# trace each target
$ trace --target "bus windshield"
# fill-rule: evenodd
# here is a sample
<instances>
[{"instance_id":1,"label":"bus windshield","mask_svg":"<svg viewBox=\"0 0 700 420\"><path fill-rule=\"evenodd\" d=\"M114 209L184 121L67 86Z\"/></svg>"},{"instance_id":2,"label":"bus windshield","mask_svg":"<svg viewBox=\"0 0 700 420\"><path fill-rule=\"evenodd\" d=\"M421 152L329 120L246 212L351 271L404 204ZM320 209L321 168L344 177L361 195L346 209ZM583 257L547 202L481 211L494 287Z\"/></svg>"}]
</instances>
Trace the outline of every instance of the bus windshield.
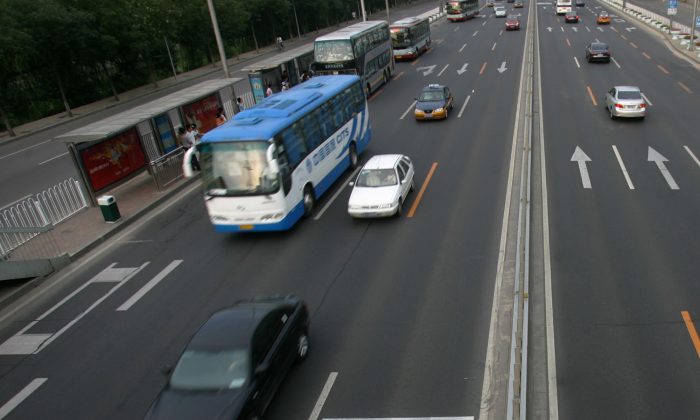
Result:
<instances>
[{"instance_id":1,"label":"bus windshield","mask_svg":"<svg viewBox=\"0 0 700 420\"><path fill-rule=\"evenodd\" d=\"M210 196L234 196L271 194L279 190L279 180L268 176L269 168L266 156L266 152L269 145L268 141L246 141L242 142L203 143L199 145L200 159L204 189L206 194Z\"/></svg>"},{"instance_id":2,"label":"bus windshield","mask_svg":"<svg viewBox=\"0 0 700 420\"><path fill-rule=\"evenodd\" d=\"M447 13L450 14L455 14L460 13L464 10L466 10L466 2L455 1L451 1L446 4Z\"/></svg>"},{"instance_id":3,"label":"bus windshield","mask_svg":"<svg viewBox=\"0 0 700 420\"><path fill-rule=\"evenodd\" d=\"M327 41L317 41L314 46L315 52L315 58L316 62L323 63L354 60L352 45L350 40L329 40Z\"/></svg>"},{"instance_id":4,"label":"bus windshield","mask_svg":"<svg viewBox=\"0 0 700 420\"><path fill-rule=\"evenodd\" d=\"M408 28L391 28L390 30L392 45L393 48L406 48L412 46L412 41L410 37Z\"/></svg>"}]
</instances>

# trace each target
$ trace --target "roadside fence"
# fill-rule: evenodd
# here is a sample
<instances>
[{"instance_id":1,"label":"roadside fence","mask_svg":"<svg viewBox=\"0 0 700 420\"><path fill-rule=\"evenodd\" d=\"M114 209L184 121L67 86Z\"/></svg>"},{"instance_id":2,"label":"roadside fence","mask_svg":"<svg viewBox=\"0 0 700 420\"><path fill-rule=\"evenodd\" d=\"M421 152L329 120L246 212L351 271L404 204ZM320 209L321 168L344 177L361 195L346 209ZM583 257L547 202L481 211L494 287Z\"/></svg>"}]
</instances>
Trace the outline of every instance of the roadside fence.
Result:
<instances>
[{"instance_id":1,"label":"roadside fence","mask_svg":"<svg viewBox=\"0 0 700 420\"><path fill-rule=\"evenodd\" d=\"M179 146L178 148L149 163L149 168L155 181L157 189L160 191L164 190L170 185L180 179L184 176L182 166L185 149Z\"/></svg>"}]
</instances>

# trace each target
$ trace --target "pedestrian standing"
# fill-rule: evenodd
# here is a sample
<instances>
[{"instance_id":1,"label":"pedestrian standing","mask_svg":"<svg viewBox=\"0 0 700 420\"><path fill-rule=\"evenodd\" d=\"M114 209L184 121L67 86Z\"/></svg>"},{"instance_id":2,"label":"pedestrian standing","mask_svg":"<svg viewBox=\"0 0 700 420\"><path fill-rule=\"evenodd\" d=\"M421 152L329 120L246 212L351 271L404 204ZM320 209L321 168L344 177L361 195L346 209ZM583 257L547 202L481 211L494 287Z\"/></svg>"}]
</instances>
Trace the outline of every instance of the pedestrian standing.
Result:
<instances>
[{"instance_id":1,"label":"pedestrian standing","mask_svg":"<svg viewBox=\"0 0 700 420\"><path fill-rule=\"evenodd\" d=\"M227 121L227 119L225 115L224 110L221 106L217 109L216 120L216 126L219 126L223 124Z\"/></svg>"},{"instance_id":2,"label":"pedestrian standing","mask_svg":"<svg viewBox=\"0 0 700 420\"><path fill-rule=\"evenodd\" d=\"M268 83L267 86L266 93L265 91L265 96L268 97L272 95L273 94L272 87L271 83Z\"/></svg>"},{"instance_id":3,"label":"pedestrian standing","mask_svg":"<svg viewBox=\"0 0 700 420\"><path fill-rule=\"evenodd\" d=\"M236 100L239 111L239 112L245 110L245 105L244 107L243 101L241 97L238 97L237 100Z\"/></svg>"},{"instance_id":4,"label":"pedestrian standing","mask_svg":"<svg viewBox=\"0 0 700 420\"><path fill-rule=\"evenodd\" d=\"M181 126L178 131L179 134L178 137L181 147L187 150L195 146L196 141L191 125L187 125L187 128ZM200 167L197 156L195 151L192 155L191 162L192 169L196 171L200 171Z\"/></svg>"}]
</instances>

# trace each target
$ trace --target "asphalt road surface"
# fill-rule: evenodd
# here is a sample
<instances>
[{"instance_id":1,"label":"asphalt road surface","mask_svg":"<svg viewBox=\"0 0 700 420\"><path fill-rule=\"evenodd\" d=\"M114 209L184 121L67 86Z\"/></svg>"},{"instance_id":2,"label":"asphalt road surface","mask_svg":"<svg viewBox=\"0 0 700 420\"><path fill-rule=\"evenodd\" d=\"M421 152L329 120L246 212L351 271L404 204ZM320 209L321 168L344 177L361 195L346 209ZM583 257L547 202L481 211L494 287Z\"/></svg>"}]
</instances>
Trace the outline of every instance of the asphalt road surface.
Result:
<instances>
[{"instance_id":1,"label":"asphalt road surface","mask_svg":"<svg viewBox=\"0 0 700 420\"><path fill-rule=\"evenodd\" d=\"M369 100L374 137L362 160L379 153L403 153L414 159L418 190L432 173L420 203L412 193L405 208L417 204L414 216L383 220L352 220L347 214L347 172L319 202L315 214L287 232L249 235L216 235L208 220L200 191L195 187L56 277L13 313L0 312L0 414L10 419L140 419L165 383L162 368L173 364L192 333L212 312L241 298L259 294L294 293L306 299L311 315L311 346L308 360L290 372L264 418L269 419L308 419L321 401L320 418L468 418L479 415L504 203L526 27L536 21L525 6L521 31L504 32L504 19L493 19L491 9L483 9L480 17L462 23L436 22L432 27L433 48L415 61L397 63L394 79ZM694 346L683 311L700 320L700 240L700 139L696 134L699 85L696 69L676 58L655 38L628 21L597 28L592 17L597 4L589 4L579 24L564 24L548 4L536 5L542 92L542 112L551 246L558 408L561 419L619 419L694 418L700 410L700 350ZM602 104L605 91L616 84L640 85L651 104L645 121L611 121ZM417 122L412 119L412 102L427 83L446 83L455 94L455 105L447 121ZM609 44L615 61L608 64L587 64L583 47L596 38ZM33 150L35 164L60 151L51 143ZM45 342L34 354L9 354L11 348L30 348L33 339ZM581 164L571 160L578 146L591 159Z\"/></svg>"}]
</instances>

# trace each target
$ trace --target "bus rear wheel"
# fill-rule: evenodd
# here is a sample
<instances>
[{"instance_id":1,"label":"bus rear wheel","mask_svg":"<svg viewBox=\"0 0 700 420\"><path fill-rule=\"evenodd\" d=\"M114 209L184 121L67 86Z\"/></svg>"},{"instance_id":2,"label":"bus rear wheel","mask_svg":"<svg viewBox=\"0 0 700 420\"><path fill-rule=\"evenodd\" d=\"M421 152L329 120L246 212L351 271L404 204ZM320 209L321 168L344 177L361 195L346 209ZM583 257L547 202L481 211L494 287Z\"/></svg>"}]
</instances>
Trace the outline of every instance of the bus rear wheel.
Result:
<instances>
[{"instance_id":1,"label":"bus rear wheel","mask_svg":"<svg viewBox=\"0 0 700 420\"><path fill-rule=\"evenodd\" d=\"M349 147L349 150L348 155L349 153L350 168L353 169L357 167L358 159L358 157L355 144L351 143Z\"/></svg>"},{"instance_id":2,"label":"bus rear wheel","mask_svg":"<svg viewBox=\"0 0 700 420\"><path fill-rule=\"evenodd\" d=\"M312 187L309 185L305 186L303 195L304 215L305 217L309 217L314 209L315 203L315 198Z\"/></svg>"}]
</instances>

